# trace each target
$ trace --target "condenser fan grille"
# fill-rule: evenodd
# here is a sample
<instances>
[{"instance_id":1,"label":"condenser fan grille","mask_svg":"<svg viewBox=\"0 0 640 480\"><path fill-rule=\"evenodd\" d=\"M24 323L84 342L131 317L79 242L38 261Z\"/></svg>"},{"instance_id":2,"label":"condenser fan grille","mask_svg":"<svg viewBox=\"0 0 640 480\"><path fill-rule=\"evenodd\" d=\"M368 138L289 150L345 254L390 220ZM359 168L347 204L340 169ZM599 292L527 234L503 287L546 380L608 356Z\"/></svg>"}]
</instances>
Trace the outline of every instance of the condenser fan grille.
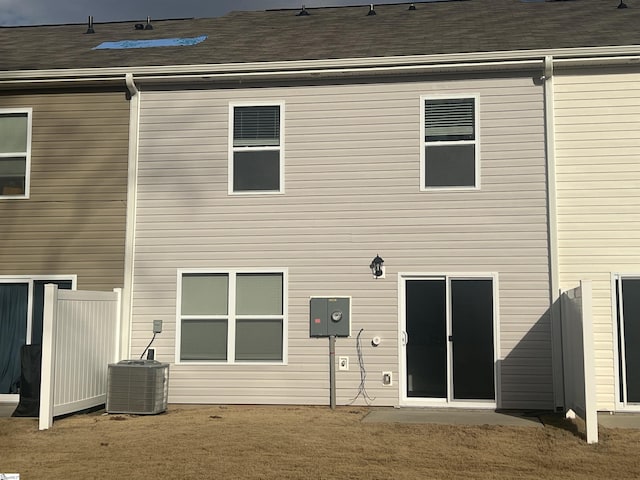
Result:
<instances>
[{"instance_id":1,"label":"condenser fan grille","mask_svg":"<svg viewBox=\"0 0 640 480\"><path fill-rule=\"evenodd\" d=\"M165 411L167 407L168 389L168 375L169 365L152 360L125 360L108 366L106 410L109 413L147 414L157 414Z\"/></svg>"}]
</instances>

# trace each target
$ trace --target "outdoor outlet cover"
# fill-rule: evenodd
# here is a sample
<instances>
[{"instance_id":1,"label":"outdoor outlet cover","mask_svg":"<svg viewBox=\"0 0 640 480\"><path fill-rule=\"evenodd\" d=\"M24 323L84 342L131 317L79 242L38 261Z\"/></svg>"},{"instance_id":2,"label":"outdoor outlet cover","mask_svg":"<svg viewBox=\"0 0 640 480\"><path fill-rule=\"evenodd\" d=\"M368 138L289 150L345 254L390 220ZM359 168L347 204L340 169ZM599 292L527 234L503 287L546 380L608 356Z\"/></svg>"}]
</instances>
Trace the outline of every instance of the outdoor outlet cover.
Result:
<instances>
[{"instance_id":1,"label":"outdoor outlet cover","mask_svg":"<svg viewBox=\"0 0 640 480\"><path fill-rule=\"evenodd\" d=\"M382 381L383 385L388 386L392 385L392 372L383 372L382 375Z\"/></svg>"},{"instance_id":2,"label":"outdoor outlet cover","mask_svg":"<svg viewBox=\"0 0 640 480\"><path fill-rule=\"evenodd\" d=\"M161 333L162 331L162 320L153 320L153 333Z\"/></svg>"},{"instance_id":3,"label":"outdoor outlet cover","mask_svg":"<svg viewBox=\"0 0 640 480\"><path fill-rule=\"evenodd\" d=\"M347 357L339 357L339 370L349 370L349 358Z\"/></svg>"}]
</instances>

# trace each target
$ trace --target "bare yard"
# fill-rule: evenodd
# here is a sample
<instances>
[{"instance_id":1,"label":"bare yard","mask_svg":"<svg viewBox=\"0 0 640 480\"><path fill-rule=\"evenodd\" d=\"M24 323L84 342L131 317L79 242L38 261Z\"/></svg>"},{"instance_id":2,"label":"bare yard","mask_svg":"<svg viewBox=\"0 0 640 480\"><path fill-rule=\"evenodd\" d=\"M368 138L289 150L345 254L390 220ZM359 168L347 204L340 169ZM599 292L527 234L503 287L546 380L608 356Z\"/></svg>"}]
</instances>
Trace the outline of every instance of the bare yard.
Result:
<instances>
[{"instance_id":1,"label":"bare yard","mask_svg":"<svg viewBox=\"0 0 640 480\"><path fill-rule=\"evenodd\" d=\"M600 443L588 446L572 423L551 416L543 418L546 427L458 426L423 424L361 423L370 410L362 407L340 407L333 412L328 407L214 406L192 406L171 405L167 413L155 416L106 415L100 412L76 415L56 421L50 430L38 432L36 419L0 418L0 473L20 473L22 479L82 479L103 478L150 479L154 478L205 479L434 479L455 478L478 479L543 479L640 478L640 430L600 429Z\"/></svg>"}]
</instances>

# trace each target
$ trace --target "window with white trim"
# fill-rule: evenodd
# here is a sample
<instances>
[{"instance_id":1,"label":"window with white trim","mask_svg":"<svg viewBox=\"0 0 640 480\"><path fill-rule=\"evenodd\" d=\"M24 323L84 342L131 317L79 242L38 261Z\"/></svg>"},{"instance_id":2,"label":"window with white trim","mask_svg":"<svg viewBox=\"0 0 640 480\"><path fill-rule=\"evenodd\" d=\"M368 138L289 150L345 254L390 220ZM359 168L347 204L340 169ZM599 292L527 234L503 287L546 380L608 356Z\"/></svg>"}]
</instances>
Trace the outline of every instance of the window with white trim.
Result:
<instances>
[{"instance_id":1,"label":"window with white trim","mask_svg":"<svg viewBox=\"0 0 640 480\"><path fill-rule=\"evenodd\" d=\"M230 105L230 143L231 147L229 171L229 193L283 193L283 104L253 104L251 105Z\"/></svg>"},{"instance_id":2,"label":"window with white trim","mask_svg":"<svg viewBox=\"0 0 640 480\"><path fill-rule=\"evenodd\" d=\"M0 198L28 198L29 194L30 160L31 152L31 109L10 110L0 109Z\"/></svg>"},{"instance_id":3,"label":"window with white trim","mask_svg":"<svg viewBox=\"0 0 640 480\"><path fill-rule=\"evenodd\" d=\"M286 290L286 275L284 271L243 271L218 272L184 271L179 273L178 307L179 317L179 350L178 361L183 362L213 362L240 363L244 362L279 363L284 362Z\"/></svg>"},{"instance_id":4,"label":"window with white trim","mask_svg":"<svg viewBox=\"0 0 640 480\"><path fill-rule=\"evenodd\" d=\"M477 96L466 96L462 97L421 97L422 121L421 182L421 190L444 189L474 189L479 187L479 157Z\"/></svg>"}]
</instances>

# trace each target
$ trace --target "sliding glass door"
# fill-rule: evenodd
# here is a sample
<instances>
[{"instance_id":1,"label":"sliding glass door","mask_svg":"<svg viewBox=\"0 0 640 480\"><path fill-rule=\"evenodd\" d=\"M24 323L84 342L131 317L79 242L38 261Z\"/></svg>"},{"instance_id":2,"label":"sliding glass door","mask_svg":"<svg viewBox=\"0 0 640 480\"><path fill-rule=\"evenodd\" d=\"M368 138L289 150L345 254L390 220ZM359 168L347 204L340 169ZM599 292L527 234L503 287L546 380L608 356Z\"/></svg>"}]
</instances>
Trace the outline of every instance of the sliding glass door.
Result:
<instances>
[{"instance_id":1,"label":"sliding glass door","mask_svg":"<svg viewBox=\"0 0 640 480\"><path fill-rule=\"evenodd\" d=\"M486 403L495 402L494 294L492 278L461 278L445 277L419 277L407 278L403 280L404 302L404 313L402 326L404 354L403 359L405 372L403 397L411 403L421 399L439 401L447 403L457 401Z\"/></svg>"},{"instance_id":2,"label":"sliding glass door","mask_svg":"<svg viewBox=\"0 0 640 480\"><path fill-rule=\"evenodd\" d=\"M0 399L4 395L17 395L19 391L20 369L20 348L26 344L40 344L42 340L44 297L44 286L49 283L57 284L60 289L73 289L74 280L70 278L24 277L10 278L6 277L0 277Z\"/></svg>"},{"instance_id":3,"label":"sliding glass door","mask_svg":"<svg viewBox=\"0 0 640 480\"><path fill-rule=\"evenodd\" d=\"M640 405L640 277L620 277L616 279L618 338L619 401L623 404L636 407Z\"/></svg>"}]
</instances>

